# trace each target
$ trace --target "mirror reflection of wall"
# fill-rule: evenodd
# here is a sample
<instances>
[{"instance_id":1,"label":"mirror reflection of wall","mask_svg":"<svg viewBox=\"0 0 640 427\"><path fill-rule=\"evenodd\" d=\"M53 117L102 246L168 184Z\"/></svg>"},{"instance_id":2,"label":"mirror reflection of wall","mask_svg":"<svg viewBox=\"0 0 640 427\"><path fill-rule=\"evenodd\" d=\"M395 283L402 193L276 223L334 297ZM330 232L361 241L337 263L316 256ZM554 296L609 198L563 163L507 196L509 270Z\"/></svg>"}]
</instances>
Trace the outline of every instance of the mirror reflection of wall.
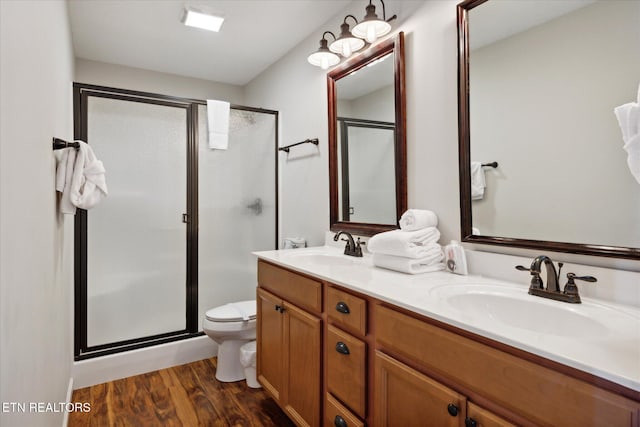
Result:
<instances>
[{"instance_id":1,"label":"mirror reflection of wall","mask_svg":"<svg viewBox=\"0 0 640 427\"><path fill-rule=\"evenodd\" d=\"M607 0L572 2L530 2L531 9L526 9L526 2L489 1L469 11L470 49L470 161L499 161L498 169L485 168L487 187L483 198L472 202L473 225L481 235L552 241L598 244L640 248L640 188L628 170L620 130L612 109L634 99L640 79L640 2ZM555 6L578 6L534 21L539 12L552 11ZM517 30L513 29L515 23L523 24Z\"/></svg>"},{"instance_id":2,"label":"mirror reflection of wall","mask_svg":"<svg viewBox=\"0 0 640 427\"><path fill-rule=\"evenodd\" d=\"M395 145L395 98L393 53L390 53L362 68L336 81L339 157L338 179L339 183L339 220L362 223L383 224L396 224L395 165L394 157Z\"/></svg>"}]
</instances>

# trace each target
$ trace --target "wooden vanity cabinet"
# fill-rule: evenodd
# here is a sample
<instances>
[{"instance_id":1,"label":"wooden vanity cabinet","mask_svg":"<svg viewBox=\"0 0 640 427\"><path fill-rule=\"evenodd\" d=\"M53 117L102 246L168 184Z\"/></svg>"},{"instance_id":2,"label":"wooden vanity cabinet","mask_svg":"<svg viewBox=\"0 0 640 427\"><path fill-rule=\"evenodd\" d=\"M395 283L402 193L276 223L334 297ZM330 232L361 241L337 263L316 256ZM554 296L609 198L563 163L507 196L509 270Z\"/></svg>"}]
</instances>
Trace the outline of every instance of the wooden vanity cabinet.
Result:
<instances>
[{"instance_id":1,"label":"wooden vanity cabinet","mask_svg":"<svg viewBox=\"0 0 640 427\"><path fill-rule=\"evenodd\" d=\"M604 427L619 426L623 427L639 426L640 403L611 392L543 365L545 360L534 355L528 360L439 326L429 321L418 318L382 304L376 304L374 310L376 326L376 347L385 357L381 363L383 367L391 364L388 359L403 362L414 370L438 379L449 387L464 393L469 400L480 399L498 412L506 414L519 424L530 426L600 426ZM488 413L475 405L464 411L471 412L476 418L476 425L483 420L486 425L511 425L494 414ZM376 388L376 402L380 405L395 409L393 404L384 399L382 383ZM385 373L383 368L376 368L377 382L382 381L379 372ZM444 410L437 409L438 414Z\"/></svg>"},{"instance_id":2,"label":"wooden vanity cabinet","mask_svg":"<svg viewBox=\"0 0 640 427\"><path fill-rule=\"evenodd\" d=\"M322 324L321 318L322 304L322 283L309 278L260 261L258 269L258 282L257 299L258 303L257 342L257 370L258 380L297 425L315 427L321 425L321 364L322 348L321 344ZM303 309L291 301L305 306L309 311Z\"/></svg>"},{"instance_id":3,"label":"wooden vanity cabinet","mask_svg":"<svg viewBox=\"0 0 640 427\"><path fill-rule=\"evenodd\" d=\"M474 427L514 427L515 425L484 409L472 403L463 395L425 375L380 352L376 352L375 360L376 398L374 403L375 413L375 426L453 427L459 426Z\"/></svg>"},{"instance_id":4,"label":"wooden vanity cabinet","mask_svg":"<svg viewBox=\"0 0 640 427\"><path fill-rule=\"evenodd\" d=\"M257 369L259 381L298 426L350 427L354 426L407 427L449 426L468 427L556 426L569 427L640 427L640 400L635 393L602 379L546 359L470 333L368 296L264 262L259 260L258 279ZM348 348L348 355L336 350L343 349L342 344Z\"/></svg>"}]
</instances>

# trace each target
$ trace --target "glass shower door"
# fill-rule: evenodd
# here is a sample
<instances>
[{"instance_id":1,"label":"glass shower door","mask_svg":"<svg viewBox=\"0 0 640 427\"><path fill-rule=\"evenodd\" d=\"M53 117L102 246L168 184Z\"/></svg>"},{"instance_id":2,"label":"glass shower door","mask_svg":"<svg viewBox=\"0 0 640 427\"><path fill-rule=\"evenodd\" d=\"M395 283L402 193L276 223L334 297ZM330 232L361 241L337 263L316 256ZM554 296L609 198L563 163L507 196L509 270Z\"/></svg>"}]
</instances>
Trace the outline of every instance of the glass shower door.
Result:
<instances>
[{"instance_id":1,"label":"glass shower door","mask_svg":"<svg viewBox=\"0 0 640 427\"><path fill-rule=\"evenodd\" d=\"M208 309L234 301L256 299L256 257L250 252L276 249L277 231L277 199L276 194L277 154L277 113L273 111L234 108L230 110L228 150L213 150L208 148L206 106L198 105L199 232L198 245L198 315L200 331L205 313Z\"/></svg>"},{"instance_id":2,"label":"glass shower door","mask_svg":"<svg viewBox=\"0 0 640 427\"><path fill-rule=\"evenodd\" d=\"M121 97L87 96L87 138L97 157L104 162L109 193L105 201L87 213L86 330L85 350L98 349L110 344L134 341L186 330L187 280L187 235L183 215L187 210L187 123L190 111L183 105Z\"/></svg>"}]
</instances>

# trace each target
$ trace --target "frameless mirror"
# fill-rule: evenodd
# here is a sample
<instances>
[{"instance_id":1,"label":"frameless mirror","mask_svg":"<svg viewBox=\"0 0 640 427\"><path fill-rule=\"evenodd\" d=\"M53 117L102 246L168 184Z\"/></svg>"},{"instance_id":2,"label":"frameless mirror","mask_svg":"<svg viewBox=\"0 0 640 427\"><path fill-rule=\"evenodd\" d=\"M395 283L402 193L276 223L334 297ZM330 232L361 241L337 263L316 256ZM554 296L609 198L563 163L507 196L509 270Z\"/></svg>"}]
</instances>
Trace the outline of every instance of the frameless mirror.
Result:
<instances>
[{"instance_id":1,"label":"frameless mirror","mask_svg":"<svg viewBox=\"0 0 640 427\"><path fill-rule=\"evenodd\" d=\"M343 230L365 235L396 228L399 217L406 209L406 164L403 33L399 33L396 37L382 42L349 60L328 73L330 197L330 222L332 230Z\"/></svg>"},{"instance_id":2,"label":"frameless mirror","mask_svg":"<svg viewBox=\"0 0 640 427\"><path fill-rule=\"evenodd\" d=\"M628 169L622 136L614 111L615 107L635 100L640 76L640 57L637 53L640 36L640 2L609 0L548 1L532 0L506 1L469 0L458 5L459 57L459 131L462 237L463 241L514 246L605 256L640 259L640 187ZM481 165L497 161L496 169Z\"/></svg>"}]
</instances>

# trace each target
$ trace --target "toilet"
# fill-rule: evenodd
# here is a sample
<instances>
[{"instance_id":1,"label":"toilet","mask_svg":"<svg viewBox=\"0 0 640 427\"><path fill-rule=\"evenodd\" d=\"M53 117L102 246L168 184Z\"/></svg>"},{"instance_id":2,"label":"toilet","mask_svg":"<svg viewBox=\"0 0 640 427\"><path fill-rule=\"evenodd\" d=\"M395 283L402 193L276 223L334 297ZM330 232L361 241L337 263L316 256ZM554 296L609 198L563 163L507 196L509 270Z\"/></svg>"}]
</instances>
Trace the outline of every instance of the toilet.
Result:
<instances>
[{"instance_id":1,"label":"toilet","mask_svg":"<svg viewBox=\"0 0 640 427\"><path fill-rule=\"evenodd\" d=\"M245 379L245 373L240 358L240 348L245 344L256 339L256 300L235 302L213 308L207 311L203 320L203 329L206 334L219 345L217 362L216 379L222 382L233 382Z\"/></svg>"}]
</instances>

